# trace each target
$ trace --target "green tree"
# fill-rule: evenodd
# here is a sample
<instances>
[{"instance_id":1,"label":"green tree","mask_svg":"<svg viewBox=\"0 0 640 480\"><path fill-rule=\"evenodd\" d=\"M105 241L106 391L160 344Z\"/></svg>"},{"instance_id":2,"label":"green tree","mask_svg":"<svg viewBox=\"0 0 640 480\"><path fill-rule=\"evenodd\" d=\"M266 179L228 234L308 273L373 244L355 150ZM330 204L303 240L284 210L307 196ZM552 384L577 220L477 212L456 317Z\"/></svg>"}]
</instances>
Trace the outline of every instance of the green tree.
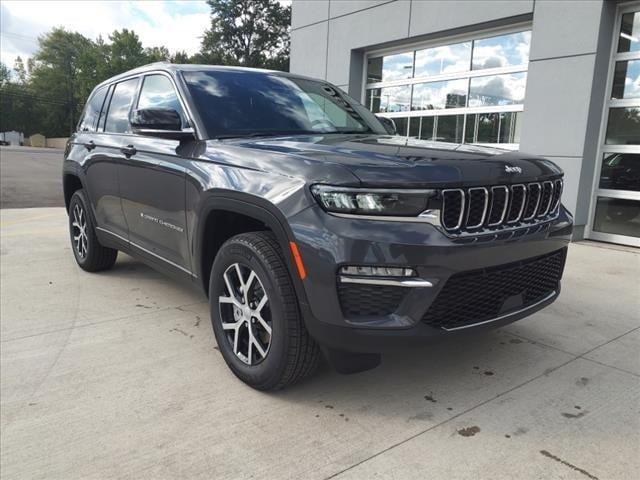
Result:
<instances>
[{"instance_id":1,"label":"green tree","mask_svg":"<svg viewBox=\"0 0 640 480\"><path fill-rule=\"evenodd\" d=\"M147 48L144 51L146 58L147 63L165 61L171 61L171 55L168 49L164 45L159 47L155 47Z\"/></svg>"},{"instance_id":2,"label":"green tree","mask_svg":"<svg viewBox=\"0 0 640 480\"><path fill-rule=\"evenodd\" d=\"M11 81L11 72L9 68L2 62L0 62L0 87L4 86Z\"/></svg>"},{"instance_id":3,"label":"green tree","mask_svg":"<svg viewBox=\"0 0 640 480\"><path fill-rule=\"evenodd\" d=\"M203 37L199 59L204 62L288 70L290 37L289 33L291 14L291 6L283 6L276 0L206 0L211 9L211 25Z\"/></svg>"},{"instance_id":4,"label":"green tree","mask_svg":"<svg viewBox=\"0 0 640 480\"><path fill-rule=\"evenodd\" d=\"M95 51L95 43L78 33L68 31L63 28L54 28L50 32L39 38L39 48L35 56L29 82L29 94L37 101L38 117L37 122L43 124L42 133L48 136L60 136L69 134L74 128L77 117L94 80L93 68L96 62L91 61Z\"/></svg>"},{"instance_id":5,"label":"green tree","mask_svg":"<svg viewBox=\"0 0 640 480\"><path fill-rule=\"evenodd\" d=\"M150 62L136 33L127 29L122 29L121 31L115 30L109 37L111 42L109 46L109 65L112 76L143 65Z\"/></svg>"},{"instance_id":6,"label":"green tree","mask_svg":"<svg viewBox=\"0 0 640 480\"><path fill-rule=\"evenodd\" d=\"M15 60L13 69L17 78L17 82L21 84L25 84L27 80L27 72L24 65L22 58L18 55Z\"/></svg>"}]
</instances>

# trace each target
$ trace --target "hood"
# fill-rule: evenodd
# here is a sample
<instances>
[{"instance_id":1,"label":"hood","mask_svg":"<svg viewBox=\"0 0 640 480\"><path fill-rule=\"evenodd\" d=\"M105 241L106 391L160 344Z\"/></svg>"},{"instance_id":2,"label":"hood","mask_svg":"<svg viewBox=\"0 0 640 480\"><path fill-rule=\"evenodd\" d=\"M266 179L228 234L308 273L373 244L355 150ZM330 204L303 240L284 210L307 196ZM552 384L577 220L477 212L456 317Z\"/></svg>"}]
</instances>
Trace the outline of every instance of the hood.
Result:
<instances>
[{"instance_id":1,"label":"hood","mask_svg":"<svg viewBox=\"0 0 640 480\"><path fill-rule=\"evenodd\" d=\"M238 139L233 141L234 146L266 152L293 155L308 162L340 165L350 171L365 186L384 187L401 185L406 188L419 187L465 186L519 183L557 177L562 174L561 169L546 159L523 153L493 148L409 139L397 136L367 135L333 135L274 137L266 138Z\"/></svg>"}]
</instances>

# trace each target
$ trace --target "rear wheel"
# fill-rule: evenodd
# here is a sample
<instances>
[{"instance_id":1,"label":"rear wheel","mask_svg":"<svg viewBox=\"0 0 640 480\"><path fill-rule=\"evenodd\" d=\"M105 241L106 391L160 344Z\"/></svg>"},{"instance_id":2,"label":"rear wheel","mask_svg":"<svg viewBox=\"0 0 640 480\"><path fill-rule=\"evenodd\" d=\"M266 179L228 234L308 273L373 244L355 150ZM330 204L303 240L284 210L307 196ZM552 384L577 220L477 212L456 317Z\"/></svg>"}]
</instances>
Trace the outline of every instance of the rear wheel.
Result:
<instances>
[{"instance_id":1,"label":"rear wheel","mask_svg":"<svg viewBox=\"0 0 640 480\"><path fill-rule=\"evenodd\" d=\"M79 266L86 271L95 272L108 269L112 267L116 260L118 251L101 245L96 236L94 223L91 215L88 209L88 204L84 191L81 189L75 192L70 200L69 209L69 226L72 249L76 260Z\"/></svg>"},{"instance_id":2,"label":"rear wheel","mask_svg":"<svg viewBox=\"0 0 640 480\"><path fill-rule=\"evenodd\" d=\"M237 377L254 388L262 390L276 390L292 384L313 372L320 358L320 350L305 328L294 289L279 246L273 234L266 232L255 232L234 236L222 246L215 259L211 272L209 296L212 324L220 351L228 365Z\"/></svg>"}]
</instances>

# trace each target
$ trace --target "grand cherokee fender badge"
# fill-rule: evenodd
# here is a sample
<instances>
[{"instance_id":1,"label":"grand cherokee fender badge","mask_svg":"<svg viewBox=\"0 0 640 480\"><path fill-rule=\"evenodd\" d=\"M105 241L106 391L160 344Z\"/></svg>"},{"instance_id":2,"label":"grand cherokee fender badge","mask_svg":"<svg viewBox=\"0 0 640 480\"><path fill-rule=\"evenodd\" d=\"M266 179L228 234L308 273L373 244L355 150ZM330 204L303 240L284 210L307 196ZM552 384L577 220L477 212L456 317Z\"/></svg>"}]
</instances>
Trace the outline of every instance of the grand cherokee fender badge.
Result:
<instances>
[{"instance_id":1,"label":"grand cherokee fender badge","mask_svg":"<svg viewBox=\"0 0 640 480\"><path fill-rule=\"evenodd\" d=\"M522 168L517 166L513 166L505 165L504 168L505 168L505 172L510 173L518 173L518 174L522 173Z\"/></svg>"},{"instance_id":2,"label":"grand cherokee fender badge","mask_svg":"<svg viewBox=\"0 0 640 480\"><path fill-rule=\"evenodd\" d=\"M183 228L170 223L156 217L150 215L143 212L140 212L140 217L144 219L145 220L151 221L165 227L169 228L178 232L182 233L184 230Z\"/></svg>"}]
</instances>

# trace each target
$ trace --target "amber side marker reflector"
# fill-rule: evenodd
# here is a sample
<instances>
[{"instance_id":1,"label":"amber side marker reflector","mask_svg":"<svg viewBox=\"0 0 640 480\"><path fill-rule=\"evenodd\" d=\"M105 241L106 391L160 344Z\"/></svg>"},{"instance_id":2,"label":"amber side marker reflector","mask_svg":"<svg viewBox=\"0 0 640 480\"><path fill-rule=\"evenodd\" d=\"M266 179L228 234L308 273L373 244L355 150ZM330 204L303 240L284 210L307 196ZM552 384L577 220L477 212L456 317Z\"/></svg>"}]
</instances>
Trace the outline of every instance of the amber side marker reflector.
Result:
<instances>
[{"instance_id":1,"label":"amber side marker reflector","mask_svg":"<svg viewBox=\"0 0 640 480\"><path fill-rule=\"evenodd\" d=\"M306 277L306 271L299 252L298 247L296 243L290 241L289 244L292 253L299 275L300 279L304 280Z\"/></svg>"}]
</instances>

